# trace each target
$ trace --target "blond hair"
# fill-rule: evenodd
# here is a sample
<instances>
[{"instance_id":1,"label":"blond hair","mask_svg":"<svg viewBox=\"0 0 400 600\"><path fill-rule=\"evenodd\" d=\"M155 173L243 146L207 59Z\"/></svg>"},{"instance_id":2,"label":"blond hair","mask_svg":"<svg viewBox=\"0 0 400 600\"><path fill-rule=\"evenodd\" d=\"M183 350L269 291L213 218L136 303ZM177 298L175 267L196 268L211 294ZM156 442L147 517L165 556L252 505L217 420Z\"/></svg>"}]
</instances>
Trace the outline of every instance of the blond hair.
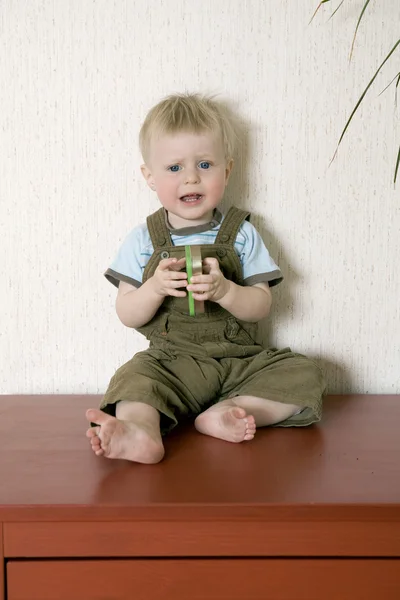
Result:
<instances>
[{"instance_id":1,"label":"blond hair","mask_svg":"<svg viewBox=\"0 0 400 600\"><path fill-rule=\"evenodd\" d=\"M208 96L203 96L199 94L175 94L167 97L162 100L149 111L141 128L139 136L140 149L144 160L148 158L150 145L154 135L175 134L180 132L199 133L209 131L219 136L224 146L226 160L232 158L236 144L237 134L235 127L234 118L228 107Z\"/></svg>"}]
</instances>

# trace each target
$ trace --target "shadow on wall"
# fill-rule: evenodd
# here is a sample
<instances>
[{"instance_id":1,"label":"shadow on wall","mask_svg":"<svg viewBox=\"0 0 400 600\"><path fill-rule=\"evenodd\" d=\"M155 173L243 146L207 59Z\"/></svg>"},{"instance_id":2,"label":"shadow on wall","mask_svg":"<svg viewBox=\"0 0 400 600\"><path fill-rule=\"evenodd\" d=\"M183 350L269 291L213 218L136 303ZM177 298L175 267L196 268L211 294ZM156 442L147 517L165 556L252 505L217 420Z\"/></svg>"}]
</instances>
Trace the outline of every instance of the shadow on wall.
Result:
<instances>
[{"instance_id":1,"label":"shadow on wall","mask_svg":"<svg viewBox=\"0 0 400 600\"><path fill-rule=\"evenodd\" d=\"M236 150L234 156L234 165L225 197L221 204L222 211L226 212L231 205L247 210L251 209L248 202L250 194L249 183L249 166L251 162L251 124L248 120L241 117L231 101L214 98L229 115L231 121L234 125L237 141ZM251 221L260 234L273 259L278 263L285 277L285 285L279 289L279 305L274 306L274 314L279 318L284 317L293 311L293 302L291 292L291 287L299 277L292 267L282 248L282 246L274 235L267 229L265 216L252 212Z\"/></svg>"},{"instance_id":2,"label":"shadow on wall","mask_svg":"<svg viewBox=\"0 0 400 600\"><path fill-rule=\"evenodd\" d=\"M328 394L344 394L353 393L356 388L356 383L352 377L352 373L345 365L327 358L328 357L315 357L309 355L321 368L328 383Z\"/></svg>"},{"instance_id":3,"label":"shadow on wall","mask_svg":"<svg viewBox=\"0 0 400 600\"><path fill-rule=\"evenodd\" d=\"M234 157L234 166L225 197L221 204L222 209L225 213L232 204L246 210L250 209L248 201L250 196L249 181L249 166L251 162L251 124L248 120L241 118L231 102L214 99L222 104L225 111L229 114L231 121L234 125L237 139L237 145ZM266 224L267 220L265 216L252 212L251 217L251 222L256 228L260 234L273 259L277 262L285 278L285 285L279 288L279 302L274 307L274 315L280 319L293 312L293 301L291 291L299 276L290 265L290 262L277 238L269 231ZM260 329L265 345L270 337L270 321L260 323Z\"/></svg>"},{"instance_id":4,"label":"shadow on wall","mask_svg":"<svg viewBox=\"0 0 400 600\"><path fill-rule=\"evenodd\" d=\"M249 209L248 200L250 194L248 174L251 161L251 124L240 118L232 105L226 101L222 101L224 108L229 114L235 126L238 143L234 157L234 166L227 190L227 194L221 205L223 211L227 210L231 204L243 209ZM251 221L260 234L273 259L277 262L285 278L285 284L279 288L279 300L274 307L274 320L282 321L289 315L293 315L295 309L292 291L301 278L301 274L295 271L279 240L268 229L266 216L252 212ZM344 365L326 357L315 356L307 354L309 358L315 361L322 369L328 382L328 392L332 394L340 394L347 393L355 387L350 372ZM259 323L259 341L266 347L270 346L273 338L273 325L270 318ZM295 352L297 348L292 348Z\"/></svg>"}]
</instances>

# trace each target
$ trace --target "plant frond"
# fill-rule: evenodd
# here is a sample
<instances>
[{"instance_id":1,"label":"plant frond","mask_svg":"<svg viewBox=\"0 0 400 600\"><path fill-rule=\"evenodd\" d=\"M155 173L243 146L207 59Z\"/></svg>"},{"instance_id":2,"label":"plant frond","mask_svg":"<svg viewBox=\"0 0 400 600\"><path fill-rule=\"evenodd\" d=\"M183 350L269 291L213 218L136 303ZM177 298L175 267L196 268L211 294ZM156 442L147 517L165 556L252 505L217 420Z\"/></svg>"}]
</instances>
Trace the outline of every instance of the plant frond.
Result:
<instances>
[{"instance_id":1,"label":"plant frond","mask_svg":"<svg viewBox=\"0 0 400 600\"><path fill-rule=\"evenodd\" d=\"M399 72L398 77L396 82L395 91L395 108L397 108L397 95L398 89L397 89L399 85L400 81L400 74Z\"/></svg>"},{"instance_id":2,"label":"plant frond","mask_svg":"<svg viewBox=\"0 0 400 600\"><path fill-rule=\"evenodd\" d=\"M370 1L371 0L366 0L359 17L356 27L352 43L351 48L350 54L349 61L351 61L353 51L356 37L359 26L364 14L367 7Z\"/></svg>"},{"instance_id":3,"label":"plant frond","mask_svg":"<svg viewBox=\"0 0 400 600\"><path fill-rule=\"evenodd\" d=\"M400 44L400 38L395 44L382 63L379 67L371 80L368 84L358 101L351 114L340 136L335 153L330 163L331 164L336 156L340 144L354 115L359 107L367 92L373 83L381 69L390 57Z\"/></svg>"},{"instance_id":4,"label":"plant frond","mask_svg":"<svg viewBox=\"0 0 400 600\"><path fill-rule=\"evenodd\" d=\"M338 6L332 14L329 19L330 20L336 13L340 8L344 2L346 0L341 0L340 4Z\"/></svg>"},{"instance_id":5,"label":"plant frond","mask_svg":"<svg viewBox=\"0 0 400 600\"><path fill-rule=\"evenodd\" d=\"M396 182L397 176L399 168L400 162L400 146L399 149L396 162L394 178L394 185Z\"/></svg>"},{"instance_id":6,"label":"plant frond","mask_svg":"<svg viewBox=\"0 0 400 600\"><path fill-rule=\"evenodd\" d=\"M400 71L399 73L395 75L395 76L385 88L378 95L378 97L384 93L396 79L396 77L398 81L400 77ZM397 86L399 84L396 84L396 88Z\"/></svg>"},{"instance_id":7,"label":"plant frond","mask_svg":"<svg viewBox=\"0 0 400 600\"><path fill-rule=\"evenodd\" d=\"M330 1L331 0L321 0L314 12L309 22L309 26L310 25L316 14L322 5L323 4Z\"/></svg>"}]
</instances>

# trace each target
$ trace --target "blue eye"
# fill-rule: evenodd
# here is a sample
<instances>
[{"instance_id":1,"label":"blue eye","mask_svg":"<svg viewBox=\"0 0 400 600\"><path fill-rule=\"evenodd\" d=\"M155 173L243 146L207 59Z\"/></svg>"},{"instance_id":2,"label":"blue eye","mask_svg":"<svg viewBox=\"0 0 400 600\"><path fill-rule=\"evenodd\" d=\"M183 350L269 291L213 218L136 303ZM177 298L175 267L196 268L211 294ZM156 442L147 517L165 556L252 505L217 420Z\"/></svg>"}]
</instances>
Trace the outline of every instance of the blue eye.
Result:
<instances>
[{"instance_id":1,"label":"blue eye","mask_svg":"<svg viewBox=\"0 0 400 600\"><path fill-rule=\"evenodd\" d=\"M209 169L211 165L210 164L208 161L203 161L199 163L200 168L203 169Z\"/></svg>"},{"instance_id":2,"label":"blue eye","mask_svg":"<svg viewBox=\"0 0 400 600\"><path fill-rule=\"evenodd\" d=\"M172 172L178 172L180 170L180 166L178 165L173 165L169 167L168 166L168 170Z\"/></svg>"}]
</instances>

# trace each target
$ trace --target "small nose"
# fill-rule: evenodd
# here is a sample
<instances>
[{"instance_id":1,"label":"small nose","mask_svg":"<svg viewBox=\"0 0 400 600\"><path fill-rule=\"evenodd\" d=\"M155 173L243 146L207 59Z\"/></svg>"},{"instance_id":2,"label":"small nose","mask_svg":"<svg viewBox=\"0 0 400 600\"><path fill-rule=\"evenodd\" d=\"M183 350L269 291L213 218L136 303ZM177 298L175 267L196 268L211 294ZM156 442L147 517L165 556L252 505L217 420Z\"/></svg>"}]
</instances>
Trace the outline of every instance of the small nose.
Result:
<instances>
[{"instance_id":1,"label":"small nose","mask_svg":"<svg viewBox=\"0 0 400 600\"><path fill-rule=\"evenodd\" d=\"M192 169L186 169L185 172L185 183L195 183L199 182L200 179L199 174L196 169L190 168Z\"/></svg>"}]
</instances>

